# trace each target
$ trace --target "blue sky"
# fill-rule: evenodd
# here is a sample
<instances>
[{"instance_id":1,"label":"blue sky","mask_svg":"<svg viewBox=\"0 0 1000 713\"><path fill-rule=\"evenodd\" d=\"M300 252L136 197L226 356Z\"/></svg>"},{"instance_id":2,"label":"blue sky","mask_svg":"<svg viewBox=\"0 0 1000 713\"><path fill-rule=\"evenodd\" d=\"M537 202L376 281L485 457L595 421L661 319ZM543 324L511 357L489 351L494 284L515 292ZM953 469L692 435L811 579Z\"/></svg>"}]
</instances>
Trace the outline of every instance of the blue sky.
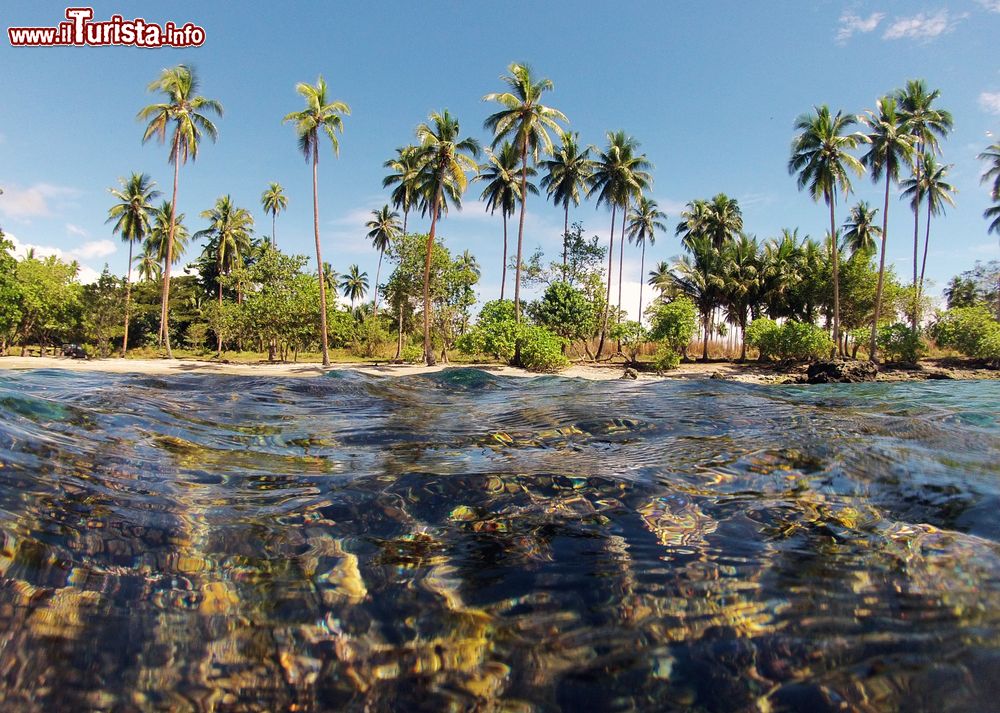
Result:
<instances>
[{"instance_id":1,"label":"blue sky","mask_svg":"<svg viewBox=\"0 0 1000 713\"><path fill-rule=\"evenodd\" d=\"M278 218L277 241L286 250L312 255L310 172L281 116L302 106L293 85L325 75L333 96L350 104L339 159L327 150L320 158L320 214L324 258L341 271L356 262L374 278L376 255L366 243L364 223L370 210L386 203L382 165L396 147L412 141L413 129L431 111L447 108L461 120L464 132L487 142L482 122L491 109L481 97L502 87L498 79L511 61L524 61L556 84L547 102L565 112L585 143L603 144L606 130L623 129L637 138L655 166L653 195L668 213L668 229L647 252L647 266L681 252L673 230L683 203L722 191L740 199L747 231L765 239L790 226L817 237L825 231L827 212L798 190L786 168L794 118L820 102L855 114L873 106L877 97L916 77L941 90L940 106L953 111L956 129L943 145L958 205L933 224L927 275L938 285L978 260L1000 258L1000 250L981 215L989 200L975 156L1000 134L1000 0L815 2L508 2L500 6L474 2L259 3L127 2L93 4L95 19L142 17L151 22L197 23L207 31L204 46L190 49L88 48L12 48L4 35L0 44L0 225L22 245L37 245L80 260L86 277L107 262L116 273L125 271L126 249L104 222L117 177L145 170L169 193L171 174L165 147L142 143L136 111L155 99L144 90L161 68L184 62L198 67L203 93L224 103L219 141L181 169L179 204L192 231L205 227L197 215L223 193L254 212L262 235L272 230L258 203L269 181L280 181L290 197L289 210ZM471 249L484 267L479 296L490 300L499 292L500 222L478 203L480 184L473 184L461 213L451 212L440 231L451 250ZM538 198L529 199L525 251L541 246L554 260L562 224L562 212ZM6 1L0 11L0 26L48 26L64 20L64 3ZM912 213L892 195L888 257L904 275L911 270ZM607 238L609 213L589 202L571 213L592 234ZM638 252L626 254L625 306L635 312L639 273ZM865 179L857 179L855 195L881 207L881 191Z\"/></svg>"}]
</instances>

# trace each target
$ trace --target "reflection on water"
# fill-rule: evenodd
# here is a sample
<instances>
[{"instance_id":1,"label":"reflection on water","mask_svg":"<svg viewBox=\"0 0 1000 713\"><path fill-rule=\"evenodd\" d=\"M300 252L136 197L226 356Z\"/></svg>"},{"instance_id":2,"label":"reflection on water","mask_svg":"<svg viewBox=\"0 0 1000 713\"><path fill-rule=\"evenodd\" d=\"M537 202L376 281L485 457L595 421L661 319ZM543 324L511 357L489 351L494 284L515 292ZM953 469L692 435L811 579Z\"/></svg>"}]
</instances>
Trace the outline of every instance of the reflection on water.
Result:
<instances>
[{"instance_id":1,"label":"reflection on water","mask_svg":"<svg viewBox=\"0 0 1000 713\"><path fill-rule=\"evenodd\" d=\"M1000 682L1000 382L881 384L841 387L755 387L725 382L597 383L560 379L504 380L476 370L449 370L438 375L394 380L342 373L311 379L180 376L154 378L33 371L0 375L0 700L4 711L444 710L995 711Z\"/></svg>"}]
</instances>

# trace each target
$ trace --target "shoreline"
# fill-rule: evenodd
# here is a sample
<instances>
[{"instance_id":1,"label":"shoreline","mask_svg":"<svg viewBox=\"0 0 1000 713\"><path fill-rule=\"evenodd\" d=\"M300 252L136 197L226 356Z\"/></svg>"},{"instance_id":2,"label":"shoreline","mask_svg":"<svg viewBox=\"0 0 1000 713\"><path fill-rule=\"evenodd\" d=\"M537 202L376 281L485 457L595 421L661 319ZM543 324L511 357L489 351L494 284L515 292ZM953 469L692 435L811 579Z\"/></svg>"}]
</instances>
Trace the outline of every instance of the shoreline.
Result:
<instances>
[{"instance_id":1,"label":"shoreline","mask_svg":"<svg viewBox=\"0 0 1000 713\"><path fill-rule=\"evenodd\" d=\"M498 375L524 378L543 376L520 368L492 363L437 364L431 367L420 365L366 363L362 362L335 364L326 369L317 363L225 363L188 359L126 359L114 358L79 360L67 357L8 356L0 358L0 370L54 369L122 374L163 375L187 373L222 375L295 377L301 378L317 376L327 371L353 371L369 375L402 376L436 373L449 368L478 368ZM776 384L795 383L805 372L805 364L782 368L774 364L722 362L694 362L681 364L677 369L661 374L638 371L637 381L719 379L758 384ZM922 361L919 370L882 366L876 380L880 382L913 381L949 379L1000 379L1000 371L967 364L955 359L943 358ZM622 363L574 364L554 375L600 381L621 379L625 369Z\"/></svg>"}]
</instances>

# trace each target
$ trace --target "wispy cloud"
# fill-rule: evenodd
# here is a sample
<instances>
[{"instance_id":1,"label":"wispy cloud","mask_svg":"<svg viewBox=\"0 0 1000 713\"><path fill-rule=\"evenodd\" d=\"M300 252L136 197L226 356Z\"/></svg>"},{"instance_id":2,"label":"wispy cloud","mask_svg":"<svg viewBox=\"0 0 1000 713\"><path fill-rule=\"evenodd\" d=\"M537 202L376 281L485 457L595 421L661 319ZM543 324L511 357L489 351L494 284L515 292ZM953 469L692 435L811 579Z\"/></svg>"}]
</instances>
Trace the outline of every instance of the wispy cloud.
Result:
<instances>
[{"instance_id":1,"label":"wispy cloud","mask_svg":"<svg viewBox=\"0 0 1000 713\"><path fill-rule=\"evenodd\" d=\"M92 259L106 257L116 252L117 248L116 244L110 240L105 239L103 240L89 241L74 249L67 252L68 256L75 259Z\"/></svg>"},{"instance_id":2,"label":"wispy cloud","mask_svg":"<svg viewBox=\"0 0 1000 713\"><path fill-rule=\"evenodd\" d=\"M983 7L987 11L996 13L1000 13L1000 0L978 0L978 4Z\"/></svg>"},{"instance_id":3,"label":"wispy cloud","mask_svg":"<svg viewBox=\"0 0 1000 713\"><path fill-rule=\"evenodd\" d=\"M874 12L865 19L849 11L845 11L839 19L839 23L835 38L837 44L845 44L855 33L869 33L875 30L884 18L886 14L878 12Z\"/></svg>"},{"instance_id":4,"label":"wispy cloud","mask_svg":"<svg viewBox=\"0 0 1000 713\"><path fill-rule=\"evenodd\" d=\"M932 14L922 12L912 16L897 18L889 25L883 35L883 39L891 40L906 39L930 40L953 30L957 23L969 16L965 13L952 17L947 9L942 9Z\"/></svg>"},{"instance_id":5,"label":"wispy cloud","mask_svg":"<svg viewBox=\"0 0 1000 713\"><path fill-rule=\"evenodd\" d=\"M1000 115L1000 92L987 92L985 91L979 94L978 100L980 107L985 111L992 114Z\"/></svg>"},{"instance_id":6,"label":"wispy cloud","mask_svg":"<svg viewBox=\"0 0 1000 713\"><path fill-rule=\"evenodd\" d=\"M0 213L7 217L15 219L25 219L35 217L43 217L51 215L53 210L52 205L54 201L69 199L80 195L80 191L73 188L43 183L39 183L26 188L22 188L16 185L10 185L4 186L4 193L0 198Z\"/></svg>"},{"instance_id":7,"label":"wispy cloud","mask_svg":"<svg viewBox=\"0 0 1000 713\"><path fill-rule=\"evenodd\" d=\"M65 227L68 233L79 236L84 238L89 237L89 233L84 229L76 225L71 223L67 223Z\"/></svg>"}]
</instances>

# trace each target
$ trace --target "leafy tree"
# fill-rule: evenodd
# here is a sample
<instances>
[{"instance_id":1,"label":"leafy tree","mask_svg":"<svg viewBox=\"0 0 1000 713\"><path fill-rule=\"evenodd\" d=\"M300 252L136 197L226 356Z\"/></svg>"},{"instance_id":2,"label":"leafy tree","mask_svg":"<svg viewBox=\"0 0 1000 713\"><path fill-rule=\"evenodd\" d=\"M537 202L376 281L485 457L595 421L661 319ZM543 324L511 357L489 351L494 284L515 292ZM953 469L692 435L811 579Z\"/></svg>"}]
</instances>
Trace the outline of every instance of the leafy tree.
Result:
<instances>
[{"instance_id":1,"label":"leafy tree","mask_svg":"<svg viewBox=\"0 0 1000 713\"><path fill-rule=\"evenodd\" d=\"M20 310L21 290L17 278L17 261L13 255L13 243L5 238L4 233L0 229L0 356L6 355L9 346L15 338L17 329L20 324L22 315Z\"/></svg>"},{"instance_id":2,"label":"leafy tree","mask_svg":"<svg viewBox=\"0 0 1000 713\"><path fill-rule=\"evenodd\" d=\"M109 209L107 222L114 221L113 234L120 234L122 240L128 243L129 251L125 280L124 324L121 353L122 358L126 356L129 325L129 307L131 295L131 273L133 262L133 249L136 243L142 243L152 231L151 216L153 212L152 201L161 194L154 188L155 182L145 173L132 173L128 180L119 178L120 189L112 188L108 190L118 202Z\"/></svg>"},{"instance_id":3,"label":"leafy tree","mask_svg":"<svg viewBox=\"0 0 1000 713\"><path fill-rule=\"evenodd\" d=\"M534 322L545 327L570 342L589 339L594 333L598 315L594 313L592 306L585 292L565 282L557 281L549 285L541 299L529 305L528 312Z\"/></svg>"},{"instance_id":4,"label":"leafy tree","mask_svg":"<svg viewBox=\"0 0 1000 713\"><path fill-rule=\"evenodd\" d=\"M165 141L168 128L173 125L171 144L170 161L174 166L173 189L170 205L169 227L166 235L161 306L160 339L166 342L167 358L172 358L168 324L169 319L170 271L174 263L173 252L176 225L179 221L175 214L177 202L179 165L189 158L196 160L203 133L215 142L218 134L216 127L208 117L207 113L223 114L223 106L217 101L197 95L199 81L194 69L185 65L179 65L172 68L164 69L159 77L148 86L148 91L162 93L165 101L144 107L137 115L138 120L148 122L143 137L143 143L156 136L161 145Z\"/></svg>"},{"instance_id":5,"label":"leafy tree","mask_svg":"<svg viewBox=\"0 0 1000 713\"><path fill-rule=\"evenodd\" d=\"M273 182L261 193L261 205L265 213L270 213L272 217L272 223L271 246L276 248L276 217L278 213L282 212L287 208L288 200L283 188L278 182Z\"/></svg>"},{"instance_id":6,"label":"leafy tree","mask_svg":"<svg viewBox=\"0 0 1000 713\"><path fill-rule=\"evenodd\" d=\"M320 245L318 199L318 174L320 131L326 134L330 141L335 155L339 155L338 131L343 132L343 116L350 116L350 108L345 102L328 100L328 87L323 77L319 76L315 85L297 83L296 90L305 100L306 108L297 112L291 112L284 117L283 122L293 122L298 139L298 146L305 159L312 164L313 211L315 248L320 301L320 319L322 360L323 366L329 366L329 334L327 319L326 283Z\"/></svg>"},{"instance_id":7,"label":"leafy tree","mask_svg":"<svg viewBox=\"0 0 1000 713\"><path fill-rule=\"evenodd\" d=\"M877 332L881 309L885 269L886 246L888 230L889 191L892 183L898 183L900 169L912 159L916 137L909 133L903 115L899 112L897 98L888 94L876 102L876 111L867 111L863 121L870 129L868 136L870 148L861 161L870 171L873 182L878 182L885 174L885 186L881 236L880 262L875 305L869 342L870 361L877 361Z\"/></svg>"},{"instance_id":8,"label":"leafy tree","mask_svg":"<svg viewBox=\"0 0 1000 713\"><path fill-rule=\"evenodd\" d=\"M648 342L649 334L639 321L632 320L626 320L617 323L611 330L611 337L620 344L628 364L636 364L639 351Z\"/></svg>"},{"instance_id":9,"label":"leafy tree","mask_svg":"<svg viewBox=\"0 0 1000 713\"><path fill-rule=\"evenodd\" d=\"M81 292L81 303L83 319L83 326L87 341L94 344L102 358L107 357L112 349L111 340L123 335L121 324L125 311L121 288L121 280L112 275L106 264L97 282L83 286Z\"/></svg>"},{"instance_id":10,"label":"leafy tree","mask_svg":"<svg viewBox=\"0 0 1000 713\"><path fill-rule=\"evenodd\" d=\"M78 266L75 262L67 263L54 256L41 259L29 256L17 262L15 272L19 295L18 309L21 318L16 330L16 336L22 347L22 357L29 343L36 343L44 347L59 343L78 330L80 311L81 287L76 281Z\"/></svg>"},{"instance_id":11,"label":"leafy tree","mask_svg":"<svg viewBox=\"0 0 1000 713\"><path fill-rule=\"evenodd\" d=\"M511 91L488 94L482 99L500 104L502 108L484 120L484 127L494 134L493 149L505 139L512 139L513 147L521 156L521 205L518 234L517 258L515 277L515 313L520 320L520 289L523 239L529 167L529 156L534 163L538 162L540 149L548 153L552 152L553 144L548 132L552 130L561 135L562 129L558 122L569 122L563 113L541 103L543 93L553 89L553 83L547 79L536 80L529 66L513 62L508 68L509 74L500 77Z\"/></svg>"},{"instance_id":12,"label":"leafy tree","mask_svg":"<svg viewBox=\"0 0 1000 713\"><path fill-rule=\"evenodd\" d=\"M649 333L649 338L665 345L668 350L684 355L697 329L697 309L695 303L686 296L679 296L668 301L658 300L651 308L651 327Z\"/></svg>"},{"instance_id":13,"label":"leafy tree","mask_svg":"<svg viewBox=\"0 0 1000 713\"><path fill-rule=\"evenodd\" d=\"M804 114L796 120L795 129L800 132L795 138L788 166L790 173L798 173L798 189L807 188L814 201L822 200L829 206L830 218L830 235L836 236L835 203L838 190L846 197L851 191L849 169L860 175L864 172L861 163L846 151L870 140L860 132L846 133L850 127L857 123L857 117L845 116L841 111L832 116L828 106L815 107L815 115ZM833 321L834 341L840 346L839 247L834 239L832 245Z\"/></svg>"}]
</instances>

